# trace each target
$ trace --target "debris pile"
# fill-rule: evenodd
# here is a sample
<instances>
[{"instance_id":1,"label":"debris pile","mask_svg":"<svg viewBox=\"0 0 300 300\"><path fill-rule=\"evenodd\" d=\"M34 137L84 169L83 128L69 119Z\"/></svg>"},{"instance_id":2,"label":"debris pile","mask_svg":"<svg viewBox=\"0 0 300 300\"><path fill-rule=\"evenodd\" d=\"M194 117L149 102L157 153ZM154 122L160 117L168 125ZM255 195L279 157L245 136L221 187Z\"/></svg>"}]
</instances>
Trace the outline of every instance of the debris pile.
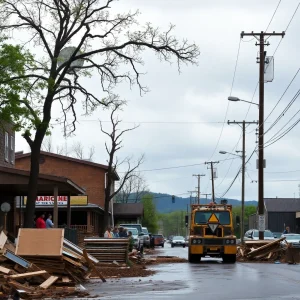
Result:
<instances>
[{"instance_id":1,"label":"debris pile","mask_svg":"<svg viewBox=\"0 0 300 300\"><path fill-rule=\"evenodd\" d=\"M281 260L285 256L286 250L286 246L283 245L283 241L285 240L285 237L275 240L261 240L245 241L244 245L240 245L237 249L237 259L240 261L267 261L271 262L272 261Z\"/></svg>"},{"instance_id":2,"label":"debris pile","mask_svg":"<svg viewBox=\"0 0 300 300\"><path fill-rule=\"evenodd\" d=\"M0 249L1 253L0 258L0 282L2 295L12 295L16 292L21 298L32 299L43 299L47 297L67 297L73 295L81 296L83 297L88 295L81 283L88 279L91 274L100 278L105 282L104 277L96 267L98 260L87 253L85 249L81 249L64 238L64 229L20 229L16 247L6 239L8 238L2 230L0 236Z\"/></svg>"}]
</instances>

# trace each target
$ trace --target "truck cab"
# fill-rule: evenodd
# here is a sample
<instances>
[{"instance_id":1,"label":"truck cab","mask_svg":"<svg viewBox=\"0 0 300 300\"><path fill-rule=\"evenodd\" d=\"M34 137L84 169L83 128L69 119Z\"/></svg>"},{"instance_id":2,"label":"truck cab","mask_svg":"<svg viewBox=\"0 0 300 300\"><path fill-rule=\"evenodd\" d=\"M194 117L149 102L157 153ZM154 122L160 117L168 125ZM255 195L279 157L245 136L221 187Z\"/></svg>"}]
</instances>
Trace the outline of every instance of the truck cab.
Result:
<instances>
[{"instance_id":1,"label":"truck cab","mask_svg":"<svg viewBox=\"0 0 300 300\"><path fill-rule=\"evenodd\" d=\"M227 204L225 201L220 204L212 203L203 205L199 204L195 204L191 205L190 224L190 229L188 261L192 263L200 261L202 257L208 256L213 257L221 257L225 263L235 263L237 250L236 237L233 233L234 231L232 213L232 206Z\"/></svg>"}]
</instances>

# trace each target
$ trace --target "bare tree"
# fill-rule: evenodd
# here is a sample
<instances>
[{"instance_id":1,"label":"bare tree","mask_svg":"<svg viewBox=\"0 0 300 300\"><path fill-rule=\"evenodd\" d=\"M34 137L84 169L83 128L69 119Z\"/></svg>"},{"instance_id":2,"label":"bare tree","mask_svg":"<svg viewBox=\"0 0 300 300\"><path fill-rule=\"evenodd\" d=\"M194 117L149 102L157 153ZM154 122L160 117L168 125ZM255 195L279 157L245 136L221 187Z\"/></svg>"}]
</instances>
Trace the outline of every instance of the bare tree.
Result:
<instances>
[{"instance_id":1,"label":"bare tree","mask_svg":"<svg viewBox=\"0 0 300 300\"><path fill-rule=\"evenodd\" d=\"M136 202L134 203L140 202L143 195L147 192L149 192L148 187L146 183L146 181L142 174L139 172L135 172L132 177L128 180L127 180L118 194L117 193L116 200L117 202L121 203Z\"/></svg>"},{"instance_id":2,"label":"bare tree","mask_svg":"<svg viewBox=\"0 0 300 300\"><path fill-rule=\"evenodd\" d=\"M95 147L93 146L89 148L89 151L87 157L85 154L84 147L81 142L77 142L73 145L72 149L74 153L76 158L83 160L93 161L93 157L95 153Z\"/></svg>"},{"instance_id":3,"label":"bare tree","mask_svg":"<svg viewBox=\"0 0 300 300\"><path fill-rule=\"evenodd\" d=\"M31 166L25 216L25 227L31 227L34 214L39 171L39 161L41 145L50 125L53 104L57 102L61 108L61 118L57 118L58 123L62 123L64 127L64 135L70 134L75 131L77 122L76 105L78 99L82 100L86 115L94 112L98 106L106 106L115 102L118 96L114 94L115 88L119 83L125 81L132 85L137 84L141 93L146 92L147 88L141 83L141 72L138 67L143 64L142 53L147 49L153 50L161 60L172 62L173 56L180 67L180 63L188 63L195 64L199 53L198 47L194 44L189 44L185 39L181 42L172 35L173 24L163 33L149 23L144 26L139 25L137 20L138 12L121 13L114 15L110 13L111 5L117 0L0 0L0 34L9 32L12 37L13 31L17 31L28 37L22 46L25 50L29 49L35 53L26 66L23 74L0 80L0 87L25 79L28 81L19 92L21 96L13 102L5 101L0 104L8 110L15 111L18 104L23 110L24 115L20 117L20 112L9 117L9 121L13 121L22 132L31 149ZM81 79L85 76L98 78L102 91L94 94L85 86L86 82ZM68 119L69 113L72 118Z\"/></svg>"},{"instance_id":4,"label":"bare tree","mask_svg":"<svg viewBox=\"0 0 300 300\"><path fill-rule=\"evenodd\" d=\"M63 155L65 151L64 147L62 146L57 145L55 148L55 152L54 150L54 147L51 136L45 138L42 144L41 150L51 153L57 153L55 154Z\"/></svg>"},{"instance_id":5,"label":"bare tree","mask_svg":"<svg viewBox=\"0 0 300 300\"><path fill-rule=\"evenodd\" d=\"M133 166L132 164L132 160L129 156L120 162L115 154L122 148L122 138L125 133L134 130L140 126L134 126L131 128L120 130L118 127L121 122L115 115L118 110L122 107L123 103L119 102L120 103L115 103L110 115L110 119L112 127L111 133L104 130L100 120L100 125L101 131L109 137L110 143L109 147L105 142L105 146L108 156L108 168L106 177L105 198L104 216L102 226L101 226L103 231L109 222L109 205L111 201L123 188L126 182L130 180L135 177L135 173L139 166L143 163L144 155L141 156ZM115 190L114 181L119 178L117 171L122 164L127 164L126 172L122 172L123 175L120 179L118 187Z\"/></svg>"}]
</instances>

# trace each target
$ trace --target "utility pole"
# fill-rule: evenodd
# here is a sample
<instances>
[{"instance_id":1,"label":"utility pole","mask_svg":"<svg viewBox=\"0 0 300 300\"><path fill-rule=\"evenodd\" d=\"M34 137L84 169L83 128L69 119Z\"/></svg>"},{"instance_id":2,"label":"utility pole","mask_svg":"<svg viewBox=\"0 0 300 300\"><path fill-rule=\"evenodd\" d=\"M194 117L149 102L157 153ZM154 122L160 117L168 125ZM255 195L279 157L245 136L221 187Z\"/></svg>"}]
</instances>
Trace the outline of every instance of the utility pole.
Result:
<instances>
[{"instance_id":1,"label":"utility pole","mask_svg":"<svg viewBox=\"0 0 300 300\"><path fill-rule=\"evenodd\" d=\"M205 195L206 197L207 200L207 196L212 194L205 193L201 193L201 195Z\"/></svg>"},{"instance_id":2,"label":"utility pole","mask_svg":"<svg viewBox=\"0 0 300 300\"><path fill-rule=\"evenodd\" d=\"M214 162L212 161L208 162L205 162L205 164L209 164L210 166L211 172L212 188L212 201L215 203L214 185L214 181L213 166L214 164L218 164L220 162L218 161Z\"/></svg>"},{"instance_id":3,"label":"utility pole","mask_svg":"<svg viewBox=\"0 0 300 300\"><path fill-rule=\"evenodd\" d=\"M250 33L245 33L244 30L241 34L241 39L245 36L253 36L260 42L255 45L260 46L259 65L260 63L259 70L259 128L258 151L258 181L259 185L258 190L258 202L259 224L259 239L264 240L265 221L264 210L264 78L265 56L266 54L264 50L264 46L270 44L265 42L265 37L276 36L280 36L284 38L285 32L279 33L269 33L261 31L260 33L254 33L253 31Z\"/></svg>"},{"instance_id":4,"label":"utility pole","mask_svg":"<svg viewBox=\"0 0 300 300\"><path fill-rule=\"evenodd\" d=\"M242 124L243 135L243 139L242 144L243 142L242 153L242 157L241 155L242 161L242 185L241 200L242 204L241 215L241 221L240 232L241 242L243 245L244 239L244 217L245 211L244 207L245 199L245 140L246 124L258 124L258 122L256 121L250 122L246 122L245 120L241 122L231 121L233 122L228 121L228 125L232 124L236 124L238 125Z\"/></svg>"},{"instance_id":5,"label":"utility pole","mask_svg":"<svg viewBox=\"0 0 300 300\"><path fill-rule=\"evenodd\" d=\"M186 192L191 193L190 198L191 205L192 204L194 204L194 200L193 202L192 198L193 197L192 194L198 191L188 191Z\"/></svg>"},{"instance_id":6,"label":"utility pole","mask_svg":"<svg viewBox=\"0 0 300 300\"><path fill-rule=\"evenodd\" d=\"M198 204L200 204L200 180L201 176L205 176L205 174L196 174L195 176L195 174L192 176L198 177L198 188L197 186L198 192L197 194Z\"/></svg>"}]
</instances>

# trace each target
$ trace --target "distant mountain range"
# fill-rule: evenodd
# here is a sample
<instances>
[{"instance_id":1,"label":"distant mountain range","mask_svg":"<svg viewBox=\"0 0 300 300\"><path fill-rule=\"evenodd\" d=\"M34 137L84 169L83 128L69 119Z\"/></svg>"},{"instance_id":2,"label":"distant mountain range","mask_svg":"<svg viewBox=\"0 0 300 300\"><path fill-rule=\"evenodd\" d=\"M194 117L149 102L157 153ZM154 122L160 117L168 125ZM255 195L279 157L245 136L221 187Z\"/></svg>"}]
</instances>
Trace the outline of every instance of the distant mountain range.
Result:
<instances>
[{"instance_id":1,"label":"distant mountain range","mask_svg":"<svg viewBox=\"0 0 300 300\"><path fill-rule=\"evenodd\" d=\"M175 196L175 203L172 202L172 195L161 193L156 193L150 192L153 196L154 201L156 205L156 208L159 213L167 213L180 210L185 210L187 209L187 205L190 205L190 197L186 198ZM242 201L234 199L221 198L228 200L228 204L230 204L233 206L240 206ZM248 206L257 206L258 201L252 200L254 201L245 201L245 205ZM212 201L210 200L212 199L201 198L200 201L201 204L207 204ZM219 204L221 199L217 198L216 197L215 201Z\"/></svg>"}]
</instances>

